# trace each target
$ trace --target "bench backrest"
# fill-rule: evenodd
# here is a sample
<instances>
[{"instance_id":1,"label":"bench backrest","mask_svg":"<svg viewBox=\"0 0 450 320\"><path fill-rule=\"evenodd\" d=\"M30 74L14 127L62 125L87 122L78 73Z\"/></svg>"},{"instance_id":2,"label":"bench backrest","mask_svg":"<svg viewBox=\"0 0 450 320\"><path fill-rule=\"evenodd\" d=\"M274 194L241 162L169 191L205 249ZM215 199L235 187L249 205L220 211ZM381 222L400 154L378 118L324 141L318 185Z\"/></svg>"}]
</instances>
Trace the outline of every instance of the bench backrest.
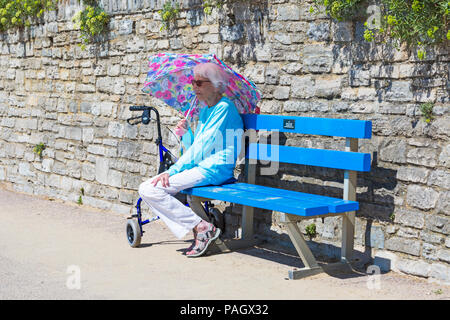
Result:
<instances>
[{"instance_id":1,"label":"bench backrest","mask_svg":"<svg viewBox=\"0 0 450 320\"><path fill-rule=\"evenodd\" d=\"M371 121L340 119L287 116L275 115L265 115L247 114L242 116L245 130L261 130L285 132L305 134L343 137L347 138L346 143L346 151L331 150L270 145L258 143L250 143L249 148L246 154L247 159L251 159L267 161L275 161L287 163L317 166L355 171L370 171L371 156L367 153L361 153L357 152L357 139L362 138L371 139L372 125Z\"/></svg>"}]
</instances>

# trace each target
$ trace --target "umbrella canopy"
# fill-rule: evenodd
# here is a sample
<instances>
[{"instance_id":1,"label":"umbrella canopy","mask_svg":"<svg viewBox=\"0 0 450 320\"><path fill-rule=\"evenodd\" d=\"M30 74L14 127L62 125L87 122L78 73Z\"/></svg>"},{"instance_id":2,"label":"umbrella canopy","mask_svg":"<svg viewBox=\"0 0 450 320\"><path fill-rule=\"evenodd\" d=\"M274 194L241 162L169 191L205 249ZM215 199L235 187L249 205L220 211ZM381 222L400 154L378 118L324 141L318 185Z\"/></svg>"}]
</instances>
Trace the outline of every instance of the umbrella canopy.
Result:
<instances>
[{"instance_id":1,"label":"umbrella canopy","mask_svg":"<svg viewBox=\"0 0 450 320\"><path fill-rule=\"evenodd\" d=\"M149 69L145 83L142 91L160 99L170 106L181 112L186 117L193 117L198 115L200 108L204 106L198 100L194 92L191 82L194 78L193 69L196 65L203 63L212 62L220 66L229 76L229 82L225 91L224 95L231 99L235 104L240 113L259 113L258 102L261 98L261 94L259 90L252 82L233 70L213 54L190 54L160 53L149 57Z\"/></svg>"}]
</instances>

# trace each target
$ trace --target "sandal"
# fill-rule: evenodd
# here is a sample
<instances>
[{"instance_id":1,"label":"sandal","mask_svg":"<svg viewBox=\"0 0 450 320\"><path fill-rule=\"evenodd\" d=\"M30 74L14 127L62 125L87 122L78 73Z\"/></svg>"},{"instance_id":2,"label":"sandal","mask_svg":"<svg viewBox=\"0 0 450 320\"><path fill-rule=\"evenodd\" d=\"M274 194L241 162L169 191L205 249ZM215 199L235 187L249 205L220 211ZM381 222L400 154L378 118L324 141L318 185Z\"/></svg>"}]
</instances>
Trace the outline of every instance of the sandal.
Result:
<instances>
[{"instance_id":1,"label":"sandal","mask_svg":"<svg viewBox=\"0 0 450 320\"><path fill-rule=\"evenodd\" d=\"M206 253L207 250L210 244L214 241L220 236L221 230L218 228L214 227L211 223L207 231L197 233L197 239L196 237L195 245L192 249L192 250L186 252L186 256L191 257L198 257Z\"/></svg>"},{"instance_id":2,"label":"sandal","mask_svg":"<svg viewBox=\"0 0 450 320\"><path fill-rule=\"evenodd\" d=\"M185 254L190 251L195 247L196 243L197 234L194 230L193 232L194 234L194 238L190 246L187 248L183 250L183 255L187 255Z\"/></svg>"}]
</instances>

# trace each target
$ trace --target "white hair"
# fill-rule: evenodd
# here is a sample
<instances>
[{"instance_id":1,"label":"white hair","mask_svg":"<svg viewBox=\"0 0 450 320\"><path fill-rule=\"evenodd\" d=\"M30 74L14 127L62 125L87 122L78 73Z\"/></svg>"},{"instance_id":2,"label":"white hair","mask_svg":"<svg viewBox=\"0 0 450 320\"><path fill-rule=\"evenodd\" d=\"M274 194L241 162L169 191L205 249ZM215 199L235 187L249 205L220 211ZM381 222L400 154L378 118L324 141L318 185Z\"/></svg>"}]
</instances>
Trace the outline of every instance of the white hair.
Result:
<instances>
[{"instance_id":1,"label":"white hair","mask_svg":"<svg viewBox=\"0 0 450 320\"><path fill-rule=\"evenodd\" d=\"M200 64L193 68L194 74L195 74L203 77L209 79L215 88L219 89L220 93L223 93L225 90L229 80L229 76L220 66L216 64L211 62Z\"/></svg>"}]
</instances>

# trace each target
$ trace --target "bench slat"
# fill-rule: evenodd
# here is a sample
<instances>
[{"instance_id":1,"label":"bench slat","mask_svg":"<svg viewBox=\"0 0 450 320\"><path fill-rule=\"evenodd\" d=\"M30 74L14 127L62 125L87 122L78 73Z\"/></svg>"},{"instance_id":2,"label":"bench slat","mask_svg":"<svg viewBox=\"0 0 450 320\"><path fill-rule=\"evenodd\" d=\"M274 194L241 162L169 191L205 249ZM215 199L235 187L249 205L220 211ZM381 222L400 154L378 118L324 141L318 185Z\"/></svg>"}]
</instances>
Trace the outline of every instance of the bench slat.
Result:
<instances>
[{"instance_id":1,"label":"bench slat","mask_svg":"<svg viewBox=\"0 0 450 320\"><path fill-rule=\"evenodd\" d=\"M247 206L255 207L269 210L273 210L303 216L311 216L329 213L327 205L317 203L317 202L301 201L292 198L253 192L245 190L240 190L222 186L206 186L202 187L197 187L183 190L182 193L212 199L230 202Z\"/></svg>"},{"instance_id":2,"label":"bench slat","mask_svg":"<svg viewBox=\"0 0 450 320\"><path fill-rule=\"evenodd\" d=\"M223 185L223 187L236 189L239 190L247 190L252 192L276 195L283 196L281 197L295 199L299 201L304 201L315 202L318 204L327 205L330 213L339 213L346 212L355 211L359 209L359 202L346 200L330 197L312 194L303 193L295 191L250 184L244 183L234 183L230 184Z\"/></svg>"},{"instance_id":3,"label":"bench slat","mask_svg":"<svg viewBox=\"0 0 450 320\"><path fill-rule=\"evenodd\" d=\"M321 118L303 117L276 115L268 115L246 114L242 116L245 129L266 130L277 130L281 132L285 132L320 135L345 137L352 138L363 138L370 139L372 134L372 122L363 120L338 119L328 118Z\"/></svg>"},{"instance_id":4,"label":"bench slat","mask_svg":"<svg viewBox=\"0 0 450 320\"><path fill-rule=\"evenodd\" d=\"M370 171L370 164L371 158L370 154L364 153L340 151L333 150L317 149L303 148L299 147L251 143L249 147L249 152L245 156L249 159L254 159L266 161L273 161L296 164L317 166L324 167L356 171L362 171L366 172Z\"/></svg>"}]
</instances>

